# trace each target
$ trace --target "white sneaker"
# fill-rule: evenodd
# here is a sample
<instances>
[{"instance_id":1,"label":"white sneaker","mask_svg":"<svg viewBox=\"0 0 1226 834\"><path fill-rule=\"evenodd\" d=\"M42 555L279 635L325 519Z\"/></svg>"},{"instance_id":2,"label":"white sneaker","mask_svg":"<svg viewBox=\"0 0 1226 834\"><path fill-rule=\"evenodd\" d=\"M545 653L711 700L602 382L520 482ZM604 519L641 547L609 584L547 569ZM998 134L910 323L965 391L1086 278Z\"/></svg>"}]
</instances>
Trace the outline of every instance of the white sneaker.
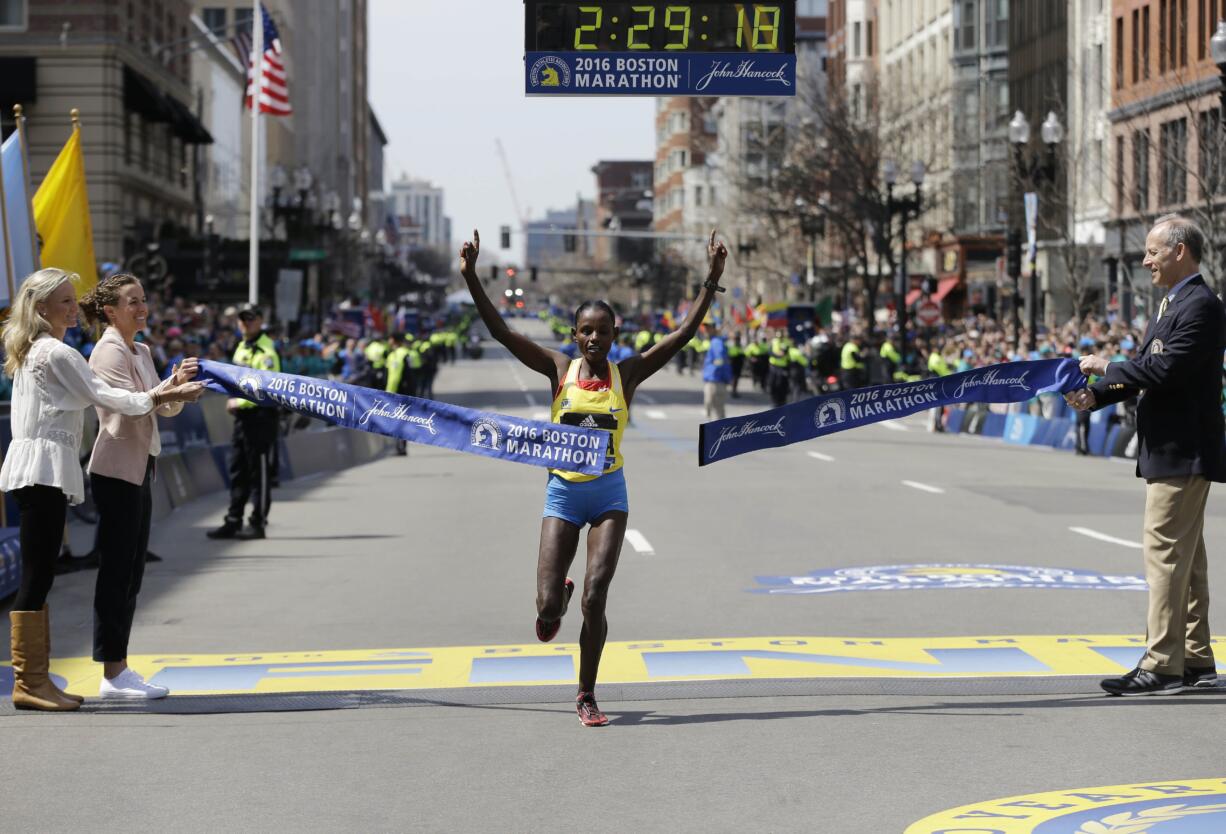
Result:
<instances>
[{"instance_id":1,"label":"white sneaker","mask_svg":"<svg viewBox=\"0 0 1226 834\"><path fill-rule=\"evenodd\" d=\"M105 699L154 700L164 698L169 694L169 690L165 687L149 684L137 673L129 668L113 679L103 677L100 687L99 698Z\"/></svg>"}]
</instances>

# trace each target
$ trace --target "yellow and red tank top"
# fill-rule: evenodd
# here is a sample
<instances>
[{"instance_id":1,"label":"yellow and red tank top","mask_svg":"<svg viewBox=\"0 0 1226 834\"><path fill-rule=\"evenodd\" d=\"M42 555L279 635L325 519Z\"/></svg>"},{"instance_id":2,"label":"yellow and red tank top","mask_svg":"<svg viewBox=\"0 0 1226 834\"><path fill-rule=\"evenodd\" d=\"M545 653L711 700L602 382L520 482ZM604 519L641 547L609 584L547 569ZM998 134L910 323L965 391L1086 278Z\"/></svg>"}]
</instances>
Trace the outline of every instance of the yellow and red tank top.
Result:
<instances>
[{"instance_id":1,"label":"yellow and red tank top","mask_svg":"<svg viewBox=\"0 0 1226 834\"><path fill-rule=\"evenodd\" d=\"M622 468L623 460L621 448L622 436L629 417L619 370L616 363L609 362L610 376L603 380L579 380L579 372L582 359L575 359L571 363L552 403L551 418L553 423L603 430L611 433L607 449L603 475ZM600 477L550 468L550 472L572 482L590 481Z\"/></svg>"}]
</instances>

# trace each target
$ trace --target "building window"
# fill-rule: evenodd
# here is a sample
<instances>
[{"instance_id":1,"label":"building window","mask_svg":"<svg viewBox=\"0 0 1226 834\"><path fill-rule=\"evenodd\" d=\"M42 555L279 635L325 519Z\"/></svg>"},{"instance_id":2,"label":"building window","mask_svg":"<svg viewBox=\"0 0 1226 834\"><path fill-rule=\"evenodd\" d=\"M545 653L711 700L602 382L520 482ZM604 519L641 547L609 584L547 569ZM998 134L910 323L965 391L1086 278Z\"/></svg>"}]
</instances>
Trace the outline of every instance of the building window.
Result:
<instances>
[{"instance_id":1,"label":"building window","mask_svg":"<svg viewBox=\"0 0 1226 834\"><path fill-rule=\"evenodd\" d=\"M1165 206L1178 205L1186 202L1187 192L1187 121L1185 117L1164 123L1160 128L1162 166L1161 173L1160 204Z\"/></svg>"},{"instance_id":2,"label":"building window","mask_svg":"<svg viewBox=\"0 0 1226 834\"><path fill-rule=\"evenodd\" d=\"M976 20L976 4L971 0L967 0L961 4L961 48L965 50L973 50L976 46L975 26Z\"/></svg>"},{"instance_id":3,"label":"building window","mask_svg":"<svg viewBox=\"0 0 1226 834\"><path fill-rule=\"evenodd\" d=\"M867 56L871 57L874 53L874 23L871 19L866 22L866 38L865 51Z\"/></svg>"},{"instance_id":4,"label":"building window","mask_svg":"<svg viewBox=\"0 0 1226 834\"><path fill-rule=\"evenodd\" d=\"M28 26L28 8L26 0L0 0L0 30L13 31L24 31Z\"/></svg>"},{"instance_id":5,"label":"building window","mask_svg":"<svg viewBox=\"0 0 1226 834\"><path fill-rule=\"evenodd\" d=\"M1147 81L1150 77L1151 35L1150 10L1148 6L1145 6L1142 11L1142 53L1141 57L1142 69L1142 77Z\"/></svg>"},{"instance_id":6,"label":"building window","mask_svg":"<svg viewBox=\"0 0 1226 834\"><path fill-rule=\"evenodd\" d=\"M1171 50L1168 52L1167 7L1168 0L1160 0L1158 18L1159 30L1158 34L1159 48L1159 73L1164 74L1167 70L1167 55L1171 55L1172 69L1174 64L1174 38L1173 31L1170 35ZM1172 16L1173 17L1175 0L1170 0Z\"/></svg>"},{"instance_id":7,"label":"building window","mask_svg":"<svg viewBox=\"0 0 1226 834\"><path fill-rule=\"evenodd\" d=\"M1140 80L1139 71L1140 41L1141 35L1140 31L1139 10L1135 9L1132 12L1132 38L1131 73L1132 83L1135 84Z\"/></svg>"},{"instance_id":8,"label":"building window","mask_svg":"<svg viewBox=\"0 0 1226 834\"><path fill-rule=\"evenodd\" d=\"M861 56L861 22L856 20L853 24L852 53L852 58L858 58Z\"/></svg>"},{"instance_id":9,"label":"building window","mask_svg":"<svg viewBox=\"0 0 1226 834\"><path fill-rule=\"evenodd\" d=\"M1122 16L1115 19L1115 85L1116 89L1122 89L1124 85L1125 72L1124 57L1124 20Z\"/></svg>"},{"instance_id":10,"label":"building window","mask_svg":"<svg viewBox=\"0 0 1226 834\"><path fill-rule=\"evenodd\" d=\"M1117 215L1123 215L1125 187L1123 174L1125 162L1125 139L1122 135L1116 138L1115 169L1117 176L1115 194L1115 211Z\"/></svg>"},{"instance_id":11,"label":"building window","mask_svg":"<svg viewBox=\"0 0 1226 834\"><path fill-rule=\"evenodd\" d=\"M1133 208L1139 213L1146 213L1149 209L1149 184L1150 180L1149 161L1149 137L1147 129L1133 131L1132 141L1133 161L1134 198Z\"/></svg>"},{"instance_id":12,"label":"building window","mask_svg":"<svg viewBox=\"0 0 1226 834\"><path fill-rule=\"evenodd\" d=\"M1180 6L1179 26L1178 31L1180 65L1186 68L1188 59L1187 54L1188 10L1187 5L1187 0L1179 0Z\"/></svg>"},{"instance_id":13,"label":"building window","mask_svg":"<svg viewBox=\"0 0 1226 834\"><path fill-rule=\"evenodd\" d=\"M1220 109L1214 108L1200 114L1198 125L1199 134L1198 139L1200 193L1202 197L1207 198L1223 191L1221 154L1222 150L1221 133L1222 129Z\"/></svg>"},{"instance_id":14,"label":"building window","mask_svg":"<svg viewBox=\"0 0 1226 834\"><path fill-rule=\"evenodd\" d=\"M220 8L212 7L202 9L201 17L206 27L216 36L220 38L225 38L226 34L225 30L227 23L227 8Z\"/></svg>"},{"instance_id":15,"label":"building window","mask_svg":"<svg viewBox=\"0 0 1226 834\"><path fill-rule=\"evenodd\" d=\"M252 35L252 8L234 8L234 32L236 35L245 34L250 38Z\"/></svg>"}]
</instances>

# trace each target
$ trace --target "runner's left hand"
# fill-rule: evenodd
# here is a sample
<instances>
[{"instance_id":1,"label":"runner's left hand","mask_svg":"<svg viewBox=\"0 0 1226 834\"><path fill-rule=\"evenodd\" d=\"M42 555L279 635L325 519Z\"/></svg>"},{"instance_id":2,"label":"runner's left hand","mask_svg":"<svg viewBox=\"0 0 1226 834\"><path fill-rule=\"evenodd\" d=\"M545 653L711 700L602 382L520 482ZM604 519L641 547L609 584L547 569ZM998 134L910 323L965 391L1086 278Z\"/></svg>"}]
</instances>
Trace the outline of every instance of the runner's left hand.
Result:
<instances>
[{"instance_id":1,"label":"runner's left hand","mask_svg":"<svg viewBox=\"0 0 1226 834\"><path fill-rule=\"evenodd\" d=\"M718 282L723 273L726 259L728 255L728 251L725 245L722 241L717 241L716 230L712 230L709 246L709 280Z\"/></svg>"}]
</instances>

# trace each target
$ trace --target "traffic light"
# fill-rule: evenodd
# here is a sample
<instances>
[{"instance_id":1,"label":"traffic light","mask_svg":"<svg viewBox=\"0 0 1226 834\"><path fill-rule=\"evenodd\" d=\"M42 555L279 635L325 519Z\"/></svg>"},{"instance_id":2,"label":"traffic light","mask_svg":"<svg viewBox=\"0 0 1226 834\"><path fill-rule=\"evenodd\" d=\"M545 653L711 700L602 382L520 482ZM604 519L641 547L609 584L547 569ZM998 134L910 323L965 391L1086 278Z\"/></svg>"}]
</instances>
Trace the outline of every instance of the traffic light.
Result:
<instances>
[{"instance_id":1,"label":"traffic light","mask_svg":"<svg viewBox=\"0 0 1226 834\"><path fill-rule=\"evenodd\" d=\"M1007 234L1006 254L1007 256L1007 271L1009 276L1014 277L1020 276L1022 271L1022 240L1020 231L1016 229L1010 229Z\"/></svg>"},{"instance_id":2,"label":"traffic light","mask_svg":"<svg viewBox=\"0 0 1226 834\"><path fill-rule=\"evenodd\" d=\"M538 267L534 266L530 268L530 280L532 283L536 283L538 279Z\"/></svg>"},{"instance_id":3,"label":"traffic light","mask_svg":"<svg viewBox=\"0 0 1226 834\"><path fill-rule=\"evenodd\" d=\"M510 226L503 225L500 230L501 244L501 249L505 250L511 248L511 230Z\"/></svg>"},{"instance_id":4,"label":"traffic light","mask_svg":"<svg viewBox=\"0 0 1226 834\"><path fill-rule=\"evenodd\" d=\"M505 271L508 280L514 280L516 276L517 272L514 267L507 267Z\"/></svg>"},{"instance_id":5,"label":"traffic light","mask_svg":"<svg viewBox=\"0 0 1226 834\"><path fill-rule=\"evenodd\" d=\"M564 249L566 253L571 253L575 252L577 243L575 235L571 234L564 235Z\"/></svg>"}]
</instances>

